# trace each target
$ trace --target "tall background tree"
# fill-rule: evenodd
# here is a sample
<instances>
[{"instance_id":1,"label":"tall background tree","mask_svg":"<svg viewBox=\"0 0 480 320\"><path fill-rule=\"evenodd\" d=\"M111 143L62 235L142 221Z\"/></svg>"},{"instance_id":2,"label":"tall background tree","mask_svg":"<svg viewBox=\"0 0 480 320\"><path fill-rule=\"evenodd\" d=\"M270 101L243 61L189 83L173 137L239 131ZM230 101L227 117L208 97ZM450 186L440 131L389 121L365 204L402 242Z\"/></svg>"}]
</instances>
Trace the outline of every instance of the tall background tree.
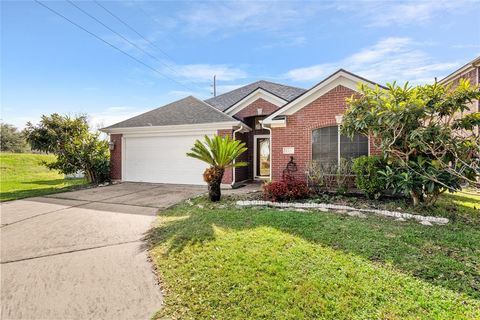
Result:
<instances>
[{"instance_id":1,"label":"tall background tree","mask_svg":"<svg viewBox=\"0 0 480 320\"><path fill-rule=\"evenodd\" d=\"M195 145L191 148L191 152L187 153L187 156L201 160L210 165L203 174L204 180L208 185L209 195L210 200L214 202L220 200L221 196L221 182L224 175L225 169L246 166L247 162L235 162L235 159L240 155L247 150L245 143L231 138L228 135L224 137L216 136L212 138L205 136L205 141L196 140Z\"/></svg>"},{"instance_id":2,"label":"tall background tree","mask_svg":"<svg viewBox=\"0 0 480 320\"><path fill-rule=\"evenodd\" d=\"M19 131L16 127L10 124L0 123L0 145L1 151L8 152L13 152L17 153L26 152L30 149L28 144L23 133Z\"/></svg>"},{"instance_id":3,"label":"tall background tree","mask_svg":"<svg viewBox=\"0 0 480 320\"><path fill-rule=\"evenodd\" d=\"M474 99L480 99L480 86L470 86L470 82L462 80L455 89L437 83L413 87L406 84L400 87L394 83L386 90L378 88L372 89L366 86L360 86L361 97L351 97L348 101L349 107L343 118L341 129L342 133L351 136L356 132L374 137L374 143L382 152L388 164L382 172L389 186L394 190L411 196L414 206L422 203L429 205L434 203L442 192L461 190L462 184L467 183L478 186L478 178L480 174L480 143L478 129L480 125L480 112L471 113L467 112Z\"/></svg>"},{"instance_id":4,"label":"tall background tree","mask_svg":"<svg viewBox=\"0 0 480 320\"><path fill-rule=\"evenodd\" d=\"M59 171L65 174L73 174L78 172L82 172L90 183L98 184L109 180L110 175L109 158L109 149L107 141L99 139L99 133L94 133L90 132L86 114L74 117L64 116L55 113L49 116L42 116L40 123L38 125L34 125L29 122L25 129L27 140L31 145L32 149L56 155L56 161L49 163L44 163L48 168Z\"/></svg>"}]
</instances>

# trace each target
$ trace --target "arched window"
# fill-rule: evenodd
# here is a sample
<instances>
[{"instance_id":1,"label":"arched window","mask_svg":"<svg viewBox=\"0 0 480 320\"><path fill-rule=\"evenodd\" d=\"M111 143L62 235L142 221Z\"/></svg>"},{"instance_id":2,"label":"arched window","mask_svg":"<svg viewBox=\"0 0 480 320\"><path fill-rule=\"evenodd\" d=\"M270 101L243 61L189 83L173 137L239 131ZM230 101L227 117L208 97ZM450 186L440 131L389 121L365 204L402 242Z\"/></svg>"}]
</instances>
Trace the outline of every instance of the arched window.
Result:
<instances>
[{"instance_id":1,"label":"arched window","mask_svg":"<svg viewBox=\"0 0 480 320\"><path fill-rule=\"evenodd\" d=\"M340 134L338 126L330 126L332 127L327 127L316 129L312 131L312 160L318 161L318 162L331 164L332 163L339 163L341 158L349 159L353 159L363 155L368 155L368 138L365 136L356 134L352 139L349 138Z\"/></svg>"}]
</instances>

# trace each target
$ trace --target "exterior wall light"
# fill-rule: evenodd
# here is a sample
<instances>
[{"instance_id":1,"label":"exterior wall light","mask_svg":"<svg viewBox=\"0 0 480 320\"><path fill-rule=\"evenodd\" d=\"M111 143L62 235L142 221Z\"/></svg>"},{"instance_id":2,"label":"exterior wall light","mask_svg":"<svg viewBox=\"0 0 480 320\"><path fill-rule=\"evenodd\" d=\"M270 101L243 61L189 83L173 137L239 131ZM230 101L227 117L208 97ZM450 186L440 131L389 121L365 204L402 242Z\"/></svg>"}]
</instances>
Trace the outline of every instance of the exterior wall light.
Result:
<instances>
[{"instance_id":1,"label":"exterior wall light","mask_svg":"<svg viewBox=\"0 0 480 320\"><path fill-rule=\"evenodd\" d=\"M341 124L343 119L343 115L337 115L336 117L335 115L336 122L339 126Z\"/></svg>"}]
</instances>

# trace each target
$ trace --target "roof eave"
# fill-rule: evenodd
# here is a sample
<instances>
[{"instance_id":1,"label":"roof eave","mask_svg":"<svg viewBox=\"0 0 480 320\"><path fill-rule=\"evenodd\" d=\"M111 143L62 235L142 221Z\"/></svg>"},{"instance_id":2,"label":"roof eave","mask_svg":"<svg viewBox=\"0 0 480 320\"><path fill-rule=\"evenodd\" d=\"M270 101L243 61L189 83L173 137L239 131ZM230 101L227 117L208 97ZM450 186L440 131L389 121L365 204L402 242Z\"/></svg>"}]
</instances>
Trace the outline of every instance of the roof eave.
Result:
<instances>
[{"instance_id":1,"label":"roof eave","mask_svg":"<svg viewBox=\"0 0 480 320\"><path fill-rule=\"evenodd\" d=\"M351 82L357 80L361 83L364 83L370 87L378 87L384 90L388 88L386 87L350 72L343 69L340 69L335 72L315 85L311 88L293 100L289 102L266 118L264 122L268 125L274 123L274 118L281 115L289 115L287 111L297 104L301 104L303 100L308 99L309 96L325 87L327 87L332 83L338 79L342 78L347 78ZM356 86L355 88L351 87L352 90L357 90Z\"/></svg>"},{"instance_id":2,"label":"roof eave","mask_svg":"<svg viewBox=\"0 0 480 320\"><path fill-rule=\"evenodd\" d=\"M100 129L100 131L105 133L112 134L137 133L152 133L175 132L184 132L186 131L191 132L198 131L202 131L210 129L215 130L229 129L242 126L252 130L241 121L225 121L223 122L202 123L198 124L182 124L178 125L156 126L125 127L118 127L114 128L108 127Z\"/></svg>"},{"instance_id":3,"label":"roof eave","mask_svg":"<svg viewBox=\"0 0 480 320\"><path fill-rule=\"evenodd\" d=\"M470 71L470 69L472 69L480 67L480 56L470 62L461 67L453 72L437 82L440 84L445 84L457 78L463 74Z\"/></svg>"}]
</instances>

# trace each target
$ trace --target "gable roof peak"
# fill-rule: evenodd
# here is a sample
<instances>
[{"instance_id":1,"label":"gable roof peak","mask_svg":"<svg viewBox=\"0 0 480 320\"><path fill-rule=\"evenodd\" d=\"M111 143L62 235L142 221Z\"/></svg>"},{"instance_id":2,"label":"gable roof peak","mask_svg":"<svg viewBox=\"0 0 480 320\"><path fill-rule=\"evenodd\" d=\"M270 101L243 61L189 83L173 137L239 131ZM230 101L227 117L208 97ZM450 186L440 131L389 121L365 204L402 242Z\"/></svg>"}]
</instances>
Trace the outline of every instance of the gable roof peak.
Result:
<instances>
[{"instance_id":1,"label":"gable roof peak","mask_svg":"<svg viewBox=\"0 0 480 320\"><path fill-rule=\"evenodd\" d=\"M357 86L359 82L364 83L372 88L377 86L383 89L387 89L386 87L348 71L344 69L339 69L327 77L293 100L289 102L266 118L263 123L270 124L279 116L291 115L321 96L338 86L342 86L354 91L358 90Z\"/></svg>"},{"instance_id":2,"label":"gable roof peak","mask_svg":"<svg viewBox=\"0 0 480 320\"><path fill-rule=\"evenodd\" d=\"M260 88L281 98L287 101L290 101L297 97L305 91L305 89L263 80L258 80L258 81L245 85L230 91L206 100L205 101L219 110L224 111L246 97L254 91Z\"/></svg>"},{"instance_id":3,"label":"gable roof peak","mask_svg":"<svg viewBox=\"0 0 480 320\"><path fill-rule=\"evenodd\" d=\"M358 75L345 69L341 68L339 68L339 69L318 83L308 90L310 90L314 88L322 83L327 81L339 74L344 72L347 76L359 79L361 83L362 82L366 82L374 85L384 89L388 89L385 86L368 79Z\"/></svg>"}]
</instances>

